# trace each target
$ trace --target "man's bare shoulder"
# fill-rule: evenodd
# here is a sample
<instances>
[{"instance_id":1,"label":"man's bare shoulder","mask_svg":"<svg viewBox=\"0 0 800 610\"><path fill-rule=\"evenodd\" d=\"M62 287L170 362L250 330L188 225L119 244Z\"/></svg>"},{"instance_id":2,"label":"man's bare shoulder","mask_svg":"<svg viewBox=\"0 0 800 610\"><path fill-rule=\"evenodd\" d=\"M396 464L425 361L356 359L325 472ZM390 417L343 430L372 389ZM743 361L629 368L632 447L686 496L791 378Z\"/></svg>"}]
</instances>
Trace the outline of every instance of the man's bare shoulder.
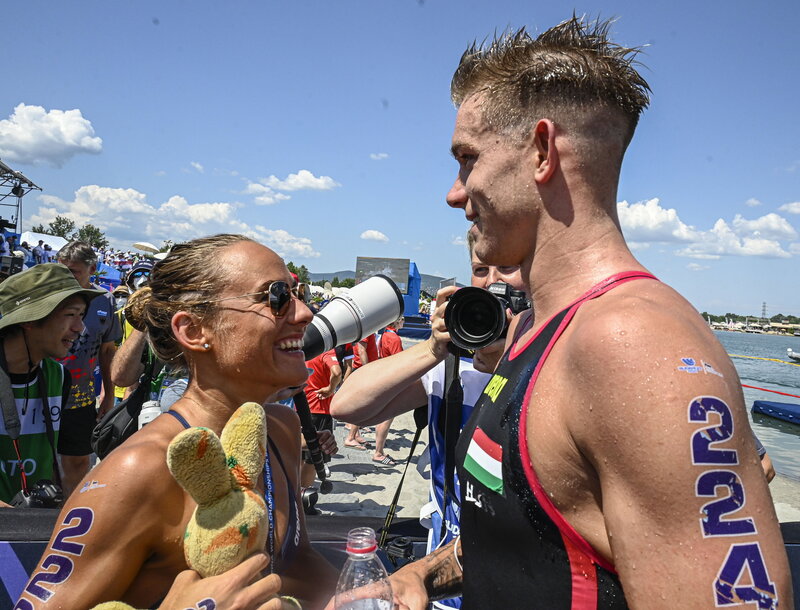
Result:
<instances>
[{"instance_id":1,"label":"man's bare shoulder","mask_svg":"<svg viewBox=\"0 0 800 610\"><path fill-rule=\"evenodd\" d=\"M559 347L562 351L559 360L570 365L564 368L563 375L572 392L582 394L600 408L617 409L621 400L649 400L654 408L667 407L675 401L688 401L692 394L723 394L728 398L740 400L741 395L737 373L725 351L696 310L672 288L657 282L632 282L582 306Z\"/></svg>"},{"instance_id":2,"label":"man's bare shoulder","mask_svg":"<svg viewBox=\"0 0 800 610\"><path fill-rule=\"evenodd\" d=\"M647 356L650 361L663 360L679 352L688 358L685 350L695 348L717 352L722 348L699 313L680 295L667 285L657 282L633 282L587 303L577 312L565 336L564 346L576 361L595 361L597 357L629 359L633 356Z\"/></svg>"}]
</instances>

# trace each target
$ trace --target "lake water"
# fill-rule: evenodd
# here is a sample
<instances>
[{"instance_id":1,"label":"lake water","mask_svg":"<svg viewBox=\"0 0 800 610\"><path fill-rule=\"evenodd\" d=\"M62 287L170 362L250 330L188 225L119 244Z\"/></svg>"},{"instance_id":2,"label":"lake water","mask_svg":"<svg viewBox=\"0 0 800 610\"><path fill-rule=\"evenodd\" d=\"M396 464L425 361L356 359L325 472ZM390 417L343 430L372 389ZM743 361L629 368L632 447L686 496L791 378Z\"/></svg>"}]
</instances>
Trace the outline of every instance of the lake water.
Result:
<instances>
[{"instance_id":1,"label":"lake water","mask_svg":"<svg viewBox=\"0 0 800 610\"><path fill-rule=\"evenodd\" d=\"M800 367L790 364L739 357L736 355L775 359L788 361L786 350L800 351L800 337L715 331L717 337L730 355L743 384L800 396ZM759 390L743 388L746 406L756 434L767 449L777 472L800 481L800 425L787 423L770 417L749 413L754 400L768 400L777 402L800 403L800 399Z\"/></svg>"},{"instance_id":2,"label":"lake water","mask_svg":"<svg viewBox=\"0 0 800 610\"><path fill-rule=\"evenodd\" d=\"M791 364L738 357L736 355L757 357L788 361L786 353L787 348L800 353L800 337L715 331L715 334L731 357L743 384L800 396L800 367ZM758 414L753 415L750 411L754 400L767 400L777 402L800 403L800 399L759 390L743 388L746 407L755 432L766 448L777 472L800 481L800 426ZM403 344L406 349L419 340L403 338Z\"/></svg>"}]
</instances>

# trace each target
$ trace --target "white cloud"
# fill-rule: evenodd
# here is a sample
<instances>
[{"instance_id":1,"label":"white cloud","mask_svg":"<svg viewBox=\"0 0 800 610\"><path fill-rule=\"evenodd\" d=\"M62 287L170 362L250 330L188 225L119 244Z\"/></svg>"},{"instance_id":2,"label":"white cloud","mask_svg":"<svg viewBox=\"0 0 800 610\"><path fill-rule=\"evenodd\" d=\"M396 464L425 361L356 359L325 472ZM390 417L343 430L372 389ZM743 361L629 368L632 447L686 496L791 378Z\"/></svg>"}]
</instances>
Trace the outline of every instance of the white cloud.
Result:
<instances>
[{"instance_id":1,"label":"white cloud","mask_svg":"<svg viewBox=\"0 0 800 610\"><path fill-rule=\"evenodd\" d=\"M694 228L682 222L675 209L661 208L658 197L646 201L630 204L626 201L618 202L617 209L625 238L634 242L672 242L691 241L697 236L697 232Z\"/></svg>"},{"instance_id":2,"label":"white cloud","mask_svg":"<svg viewBox=\"0 0 800 610\"><path fill-rule=\"evenodd\" d=\"M289 174L286 179L282 180L273 175L259 180L262 184L273 189L283 191L310 190L329 190L341 185L332 178L328 176L315 177L309 170L300 170L295 174Z\"/></svg>"},{"instance_id":3,"label":"white cloud","mask_svg":"<svg viewBox=\"0 0 800 610\"><path fill-rule=\"evenodd\" d=\"M155 176L160 176L158 177L164 176L168 173L167 172L163 170L159 170L154 173Z\"/></svg>"},{"instance_id":4,"label":"white cloud","mask_svg":"<svg viewBox=\"0 0 800 610\"><path fill-rule=\"evenodd\" d=\"M203 165L198 162L194 161L190 162L191 167L195 169L198 173L204 173L204 169Z\"/></svg>"},{"instance_id":5,"label":"white cloud","mask_svg":"<svg viewBox=\"0 0 800 610\"><path fill-rule=\"evenodd\" d=\"M800 202L794 202L788 203L780 206L779 211L781 211L793 214L800 214Z\"/></svg>"},{"instance_id":6,"label":"white cloud","mask_svg":"<svg viewBox=\"0 0 800 610\"><path fill-rule=\"evenodd\" d=\"M307 238L298 237L291 234L284 230L270 230L260 225L256 225L256 233L259 237L258 239L274 250L283 257L292 256L310 258L318 258L321 254L314 250L311 240Z\"/></svg>"},{"instance_id":7,"label":"white cloud","mask_svg":"<svg viewBox=\"0 0 800 610\"><path fill-rule=\"evenodd\" d=\"M370 155L370 159L377 161L384 160L388 158L389 157L388 153L384 153L383 152L379 153L371 153Z\"/></svg>"},{"instance_id":8,"label":"white cloud","mask_svg":"<svg viewBox=\"0 0 800 610\"><path fill-rule=\"evenodd\" d=\"M724 255L745 256L755 256L769 258L787 258L791 256L781 245L777 240L758 237L743 237L737 234L723 219L718 219L711 231L703 232L695 242L678 251L678 255L692 258L705 259L717 259Z\"/></svg>"},{"instance_id":9,"label":"white cloud","mask_svg":"<svg viewBox=\"0 0 800 610\"><path fill-rule=\"evenodd\" d=\"M771 213L754 220L748 220L736 213L732 223L735 231L738 235L756 238L772 239L777 240L790 240L797 237L797 233L787 220L775 213Z\"/></svg>"},{"instance_id":10,"label":"white cloud","mask_svg":"<svg viewBox=\"0 0 800 610\"><path fill-rule=\"evenodd\" d=\"M9 118L0 121L0 156L7 161L34 165L47 164L60 168L73 156L80 153L99 154L102 150L102 139L96 136L91 122L83 117L80 109L46 111L42 106L18 104Z\"/></svg>"},{"instance_id":11,"label":"white cloud","mask_svg":"<svg viewBox=\"0 0 800 610\"><path fill-rule=\"evenodd\" d=\"M277 191L316 190L329 190L341 185L330 177L326 176L315 177L309 170L301 170L295 174L289 174L284 181L273 175L267 178L260 178L258 182L246 181L247 185L243 193L246 194L255 195L254 202L258 205L272 205L280 201L289 200L290 196Z\"/></svg>"},{"instance_id":12,"label":"white cloud","mask_svg":"<svg viewBox=\"0 0 800 610\"><path fill-rule=\"evenodd\" d=\"M698 271L706 270L710 268L709 266L703 265L696 263L690 263L687 265L687 269L697 272Z\"/></svg>"},{"instance_id":13,"label":"white cloud","mask_svg":"<svg viewBox=\"0 0 800 610\"><path fill-rule=\"evenodd\" d=\"M242 204L227 202L190 203L182 196L173 196L159 205L150 205L145 194L135 190L88 185L80 188L75 192L73 200L68 201L47 194L39 197L43 205L28 219L30 224L47 224L60 215L71 219L79 226L89 222L103 229L113 246L128 248L132 242L143 239L157 243L167 240L178 242L221 232L242 233L268 246L281 256L313 258L320 256L308 238L294 236L284 230L268 229L260 225L252 226L237 216Z\"/></svg>"},{"instance_id":14,"label":"white cloud","mask_svg":"<svg viewBox=\"0 0 800 610\"><path fill-rule=\"evenodd\" d=\"M365 230L360 236L360 238L366 240L384 242L388 242L389 240L387 236L381 232L376 230Z\"/></svg>"},{"instance_id":15,"label":"white cloud","mask_svg":"<svg viewBox=\"0 0 800 610\"><path fill-rule=\"evenodd\" d=\"M761 201L755 198L751 198L746 201L745 200L745 205L749 207L754 207L762 205Z\"/></svg>"},{"instance_id":16,"label":"white cloud","mask_svg":"<svg viewBox=\"0 0 800 610\"><path fill-rule=\"evenodd\" d=\"M719 218L711 230L703 231L685 223L680 219L675 209L662 208L657 197L646 201L629 204L625 201L619 202L617 208L622 228L631 249L642 250L655 243L684 242L685 246L676 251L677 255L698 259L717 259L723 256L754 256L770 258L784 258L792 256L780 242L796 239L798 234L789 222L778 214L770 213L750 221L739 214L729 223Z\"/></svg>"},{"instance_id":17,"label":"white cloud","mask_svg":"<svg viewBox=\"0 0 800 610\"><path fill-rule=\"evenodd\" d=\"M467 245L467 241L465 237L462 235L456 235L451 238L451 244L457 246L462 246L462 247Z\"/></svg>"},{"instance_id":18,"label":"white cloud","mask_svg":"<svg viewBox=\"0 0 800 610\"><path fill-rule=\"evenodd\" d=\"M246 194L250 194L255 195L254 202L258 205L272 205L280 201L290 199L290 196L276 192L272 189L262 184L258 183L248 182L247 186L243 192Z\"/></svg>"}]
</instances>

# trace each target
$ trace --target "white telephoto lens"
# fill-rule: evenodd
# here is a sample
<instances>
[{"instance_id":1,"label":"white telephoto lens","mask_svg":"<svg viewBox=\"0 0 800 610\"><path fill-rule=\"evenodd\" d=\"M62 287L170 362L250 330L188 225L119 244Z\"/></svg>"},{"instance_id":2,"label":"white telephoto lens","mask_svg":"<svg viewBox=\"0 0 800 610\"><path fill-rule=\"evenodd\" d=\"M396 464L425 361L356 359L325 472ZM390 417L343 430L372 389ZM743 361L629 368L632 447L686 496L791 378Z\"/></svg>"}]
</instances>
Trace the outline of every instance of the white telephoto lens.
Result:
<instances>
[{"instance_id":1,"label":"white telephoto lens","mask_svg":"<svg viewBox=\"0 0 800 610\"><path fill-rule=\"evenodd\" d=\"M339 345L355 342L379 330L399 318L404 309L403 297L396 285L390 278L382 275L375 275L354 287L347 293L336 297L320 312L314 318L305 331L303 352L308 360Z\"/></svg>"}]
</instances>

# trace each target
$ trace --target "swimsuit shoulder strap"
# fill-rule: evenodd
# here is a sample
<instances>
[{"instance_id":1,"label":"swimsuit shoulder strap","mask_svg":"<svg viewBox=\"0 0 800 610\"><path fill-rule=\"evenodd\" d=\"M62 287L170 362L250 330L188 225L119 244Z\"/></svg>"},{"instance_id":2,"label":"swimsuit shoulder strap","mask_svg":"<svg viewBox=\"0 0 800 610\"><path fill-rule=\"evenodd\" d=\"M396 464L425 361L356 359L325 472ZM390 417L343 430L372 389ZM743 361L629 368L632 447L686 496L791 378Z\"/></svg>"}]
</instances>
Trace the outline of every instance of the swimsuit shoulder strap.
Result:
<instances>
[{"instance_id":1,"label":"swimsuit shoulder strap","mask_svg":"<svg viewBox=\"0 0 800 610\"><path fill-rule=\"evenodd\" d=\"M174 410L170 410L164 413L171 415L175 418L182 424L185 429L187 429L191 427L185 418Z\"/></svg>"}]
</instances>

